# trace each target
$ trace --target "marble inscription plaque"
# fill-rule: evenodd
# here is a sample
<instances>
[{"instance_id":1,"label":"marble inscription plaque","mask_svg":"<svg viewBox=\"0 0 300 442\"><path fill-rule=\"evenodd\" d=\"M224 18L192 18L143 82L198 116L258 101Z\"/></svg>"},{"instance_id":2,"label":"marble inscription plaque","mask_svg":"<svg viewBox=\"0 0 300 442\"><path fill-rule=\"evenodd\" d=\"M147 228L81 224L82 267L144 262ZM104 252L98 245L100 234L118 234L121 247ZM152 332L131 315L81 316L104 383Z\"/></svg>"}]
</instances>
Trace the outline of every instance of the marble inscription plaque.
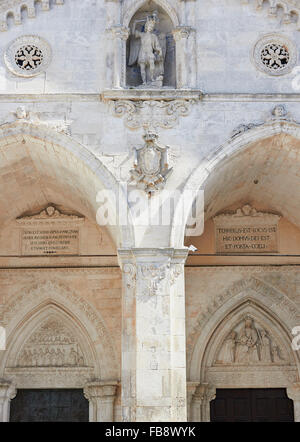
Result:
<instances>
[{"instance_id":1,"label":"marble inscription plaque","mask_svg":"<svg viewBox=\"0 0 300 442\"><path fill-rule=\"evenodd\" d=\"M223 214L219 215L214 218L215 230L215 235L216 253L229 253L227 254L243 253L247 254L252 253L256 254L261 253L278 253L278 222L281 216L267 213L258 212L250 206L246 205L233 214Z\"/></svg>"},{"instance_id":2,"label":"marble inscription plaque","mask_svg":"<svg viewBox=\"0 0 300 442\"><path fill-rule=\"evenodd\" d=\"M22 255L73 255L78 254L79 248L79 229L69 228L49 228L47 229L22 229L21 233Z\"/></svg>"}]
</instances>

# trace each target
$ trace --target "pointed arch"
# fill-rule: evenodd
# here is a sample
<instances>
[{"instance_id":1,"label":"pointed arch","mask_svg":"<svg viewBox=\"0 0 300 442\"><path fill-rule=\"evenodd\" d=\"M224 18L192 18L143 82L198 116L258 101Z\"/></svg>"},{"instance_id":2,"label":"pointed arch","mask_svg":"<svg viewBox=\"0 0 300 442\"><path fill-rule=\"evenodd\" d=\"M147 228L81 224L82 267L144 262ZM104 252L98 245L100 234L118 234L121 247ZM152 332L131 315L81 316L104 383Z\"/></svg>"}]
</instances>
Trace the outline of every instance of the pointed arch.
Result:
<instances>
[{"instance_id":1,"label":"pointed arch","mask_svg":"<svg viewBox=\"0 0 300 442\"><path fill-rule=\"evenodd\" d=\"M300 323L300 313L297 307L288 297L271 286L256 278L251 278L240 280L235 283L215 300L212 306L208 307L207 312L202 314L198 319L193 336L190 341L189 350L189 378L193 381L205 381L206 371L209 363L213 358L212 354L220 344L220 340L225 338L226 332L229 333L227 329L234 326L235 323L247 309L253 311L253 316L257 316L259 320L266 323L284 343L287 346L291 347L292 337L292 329ZM288 351L289 357L292 360L295 367L300 367L298 352ZM225 333L219 331L223 328ZM228 327L223 326L228 323Z\"/></svg>"},{"instance_id":2,"label":"pointed arch","mask_svg":"<svg viewBox=\"0 0 300 442\"><path fill-rule=\"evenodd\" d=\"M120 184L99 158L92 153L84 146L66 134L58 131L43 123L37 123L21 119L14 122L1 125L0 130L0 145L3 149L16 148L17 144L23 148L16 152L24 162L31 154L35 157L41 166L45 168L44 175L47 175L47 166L53 164L58 173L63 178L68 171L68 190L72 191L71 181L75 186L74 194L80 199L89 217L92 217L94 222L98 221L97 216L100 205L107 197L108 219L107 228L117 247L129 247L134 245L134 232L130 212L128 206L126 193ZM118 212L120 207L127 208L127 219L118 224ZM60 183L52 177L52 182L59 186ZM79 166L83 170L78 174ZM62 181L61 185L66 187L65 182ZM39 155L39 148L43 154Z\"/></svg>"},{"instance_id":3,"label":"pointed arch","mask_svg":"<svg viewBox=\"0 0 300 442\"><path fill-rule=\"evenodd\" d=\"M22 347L33 333L50 317L56 318L66 324L67 328L73 333L78 341L84 356L87 369L79 370L82 375L82 380L94 378L102 380L119 380L119 368L117 362L116 353L110 335L100 314L85 300L62 284L57 282L45 281L22 291L7 302L4 307L3 312L2 322L7 332L7 349L1 361L0 370L0 376L4 376L8 370L10 378L18 372L17 361ZM77 379L80 374L76 373ZM11 367L16 368L11 371Z\"/></svg>"},{"instance_id":4,"label":"pointed arch","mask_svg":"<svg viewBox=\"0 0 300 442\"><path fill-rule=\"evenodd\" d=\"M297 140L300 140L300 124L293 121L285 120L274 120L251 128L238 135L230 138L226 143L217 148L205 158L201 162L188 179L183 190L181 200L179 200L176 207L171 230L170 245L173 247L181 247L184 243L185 227L188 223L193 204L201 194L201 190L205 190L208 181L214 173L218 173L219 168L229 160L234 158L237 154L241 153L257 143L277 135L285 134L290 136ZM185 189L195 196L189 201L184 191ZM177 219L184 220L180 226Z\"/></svg>"}]
</instances>

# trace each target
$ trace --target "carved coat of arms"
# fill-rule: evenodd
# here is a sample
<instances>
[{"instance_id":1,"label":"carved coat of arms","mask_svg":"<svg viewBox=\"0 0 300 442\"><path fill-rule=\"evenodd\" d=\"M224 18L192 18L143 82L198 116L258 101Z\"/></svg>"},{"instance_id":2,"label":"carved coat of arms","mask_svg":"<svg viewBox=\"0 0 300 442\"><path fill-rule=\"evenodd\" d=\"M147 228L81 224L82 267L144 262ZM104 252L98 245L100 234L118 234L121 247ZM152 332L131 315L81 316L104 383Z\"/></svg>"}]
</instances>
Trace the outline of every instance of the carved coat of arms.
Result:
<instances>
[{"instance_id":1,"label":"carved coat of arms","mask_svg":"<svg viewBox=\"0 0 300 442\"><path fill-rule=\"evenodd\" d=\"M149 195L149 196L157 190L162 189L168 177L172 173L172 168L169 168L168 161L168 152L169 146L162 146L157 142L158 136L156 133L149 132L144 135L145 145L141 148L135 148L135 158L134 169L130 170L131 175L131 179L135 181L138 187L146 191Z\"/></svg>"}]
</instances>

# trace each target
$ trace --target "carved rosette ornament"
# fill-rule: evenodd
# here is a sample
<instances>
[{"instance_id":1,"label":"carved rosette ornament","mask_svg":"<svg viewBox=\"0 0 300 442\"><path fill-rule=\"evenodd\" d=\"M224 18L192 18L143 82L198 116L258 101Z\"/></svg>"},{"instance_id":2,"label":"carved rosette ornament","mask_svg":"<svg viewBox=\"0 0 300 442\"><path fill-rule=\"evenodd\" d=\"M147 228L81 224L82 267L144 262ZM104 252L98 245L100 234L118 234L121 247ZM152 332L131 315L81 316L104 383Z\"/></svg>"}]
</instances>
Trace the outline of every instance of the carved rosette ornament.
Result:
<instances>
[{"instance_id":1,"label":"carved rosette ornament","mask_svg":"<svg viewBox=\"0 0 300 442\"><path fill-rule=\"evenodd\" d=\"M279 104L274 107L271 111L264 119L264 121L258 122L253 123L241 124L232 131L231 137L232 139L242 135L252 129L262 126L267 123L288 122L292 123L299 124L298 122L293 119L291 115L283 104Z\"/></svg>"},{"instance_id":2,"label":"carved rosette ornament","mask_svg":"<svg viewBox=\"0 0 300 442\"><path fill-rule=\"evenodd\" d=\"M46 40L36 35L24 35L14 40L7 48L4 54L4 61L6 66L10 72L17 76L28 78L37 76L46 70L51 62L52 52L50 45Z\"/></svg>"},{"instance_id":3,"label":"carved rosette ornament","mask_svg":"<svg viewBox=\"0 0 300 442\"><path fill-rule=\"evenodd\" d=\"M134 169L130 170L131 176L131 181L135 181L137 187L144 190L150 197L154 192L163 188L172 171L168 164L168 146L163 146L158 143L158 134L151 132L147 132L143 137L146 144L141 148L135 148L135 156Z\"/></svg>"}]
</instances>

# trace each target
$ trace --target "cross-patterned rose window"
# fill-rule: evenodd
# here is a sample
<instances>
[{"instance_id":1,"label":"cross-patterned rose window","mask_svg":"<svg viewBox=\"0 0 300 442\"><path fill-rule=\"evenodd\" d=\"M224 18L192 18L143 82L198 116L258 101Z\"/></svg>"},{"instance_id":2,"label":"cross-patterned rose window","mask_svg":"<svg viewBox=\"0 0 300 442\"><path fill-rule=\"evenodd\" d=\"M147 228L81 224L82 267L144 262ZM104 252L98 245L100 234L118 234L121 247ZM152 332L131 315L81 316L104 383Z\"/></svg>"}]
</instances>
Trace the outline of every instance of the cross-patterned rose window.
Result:
<instances>
[{"instance_id":1,"label":"cross-patterned rose window","mask_svg":"<svg viewBox=\"0 0 300 442\"><path fill-rule=\"evenodd\" d=\"M27 45L22 47L16 52L15 59L16 63L21 69L26 70L33 70L40 66L43 60L43 54L41 50L37 47L33 45Z\"/></svg>"},{"instance_id":2,"label":"cross-patterned rose window","mask_svg":"<svg viewBox=\"0 0 300 442\"><path fill-rule=\"evenodd\" d=\"M285 69L289 61L290 56L287 47L279 44L272 43L267 45L262 49L261 54L261 60L263 64L267 67L272 70L280 70Z\"/></svg>"},{"instance_id":3,"label":"cross-patterned rose window","mask_svg":"<svg viewBox=\"0 0 300 442\"><path fill-rule=\"evenodd\" d=\"M297 62L297 52L294 44L290 40L283 36L278 34L268 34L263 37L255 44L252 57L255 64L258 69L270 75L278 76L279 75L283 75L291 71Z\"/></svg>"},{"instance_id":4,"label":"cross-patterned rose window","mask_svg":"<svg viewBox=\"0 0 300 442\"><path fill-rule=\"evenodd\" d=\"M7 67L13 74L22 77L33 77L45 71L50 63L51 59L51 47L45 40L38 36L28 35L30 36L23 36L18 38L11 43L6 50L4 56L4 60Z\"/></svg>"}]
</instances>

